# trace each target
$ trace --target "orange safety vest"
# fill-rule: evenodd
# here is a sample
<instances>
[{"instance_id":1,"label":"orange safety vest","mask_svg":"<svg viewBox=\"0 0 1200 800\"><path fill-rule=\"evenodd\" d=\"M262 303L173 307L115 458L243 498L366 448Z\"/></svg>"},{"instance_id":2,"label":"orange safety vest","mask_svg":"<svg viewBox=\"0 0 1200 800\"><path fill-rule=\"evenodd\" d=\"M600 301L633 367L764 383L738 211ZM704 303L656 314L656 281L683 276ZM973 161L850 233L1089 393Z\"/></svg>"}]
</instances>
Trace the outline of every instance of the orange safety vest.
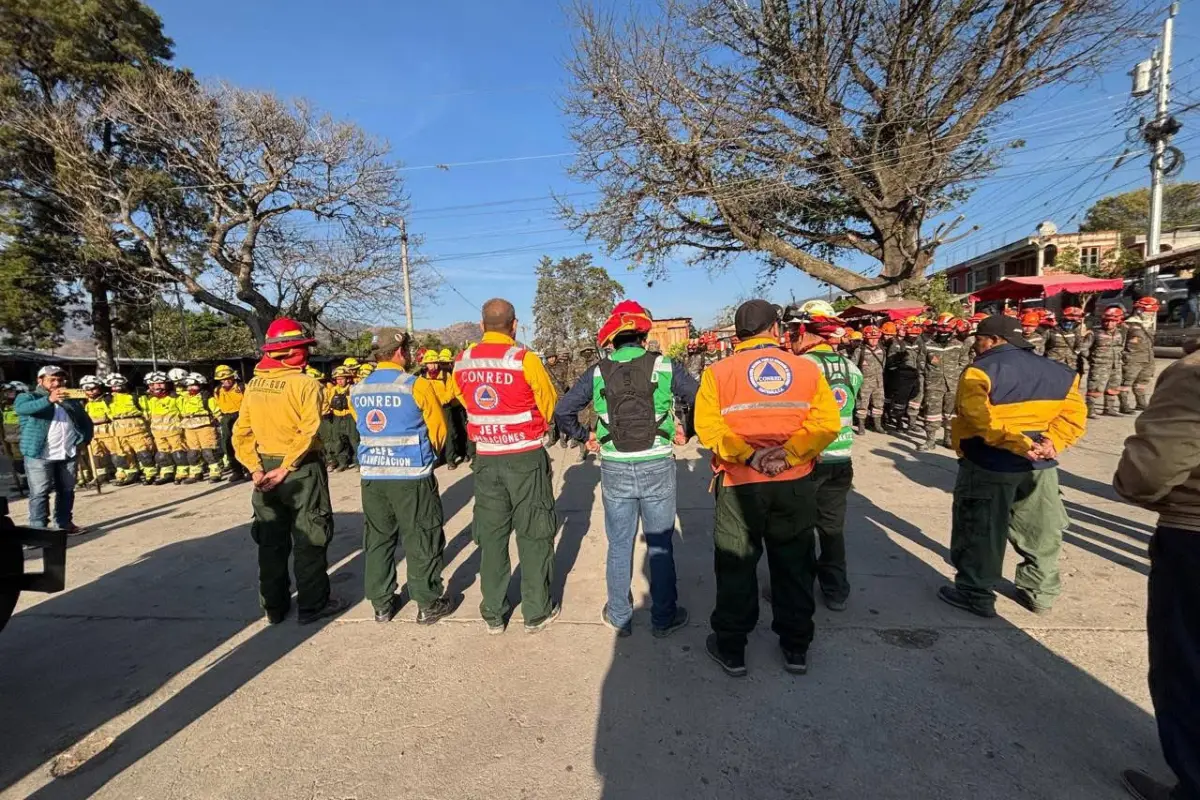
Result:
<instances>
[{"instance_id":1,"label":"orange safety vest","mask_svg":"<svg viewBox=\"0 0 1200 800\"><path fill-rule=\"evenodd\" d=\"M540 449L548 426L537 407L533 392L524 374L523 360L527 351L519 347L502 343L483 342L461 352L457 358L453 376L464 399L468 417L467 432L479 455L512 454Z\"/></svg>"},{"instance_id":2,"label":"orange safety vest","mask_svg":"<svg viewBox=\"0 0 1200 800\"><path fill-rule=\"evenodd\" d=\"M773 346L763 346L739 351L709 367L715 380L720 411L728 427L755 449L784 445L807 419L823 370L810 360ZM720 460L713 455L713 471L725 472L724 485L732 485L793 480L807 476L813 469L813 462L796 465L771 478L747 465Z\"/></svg>"}]
</instances>

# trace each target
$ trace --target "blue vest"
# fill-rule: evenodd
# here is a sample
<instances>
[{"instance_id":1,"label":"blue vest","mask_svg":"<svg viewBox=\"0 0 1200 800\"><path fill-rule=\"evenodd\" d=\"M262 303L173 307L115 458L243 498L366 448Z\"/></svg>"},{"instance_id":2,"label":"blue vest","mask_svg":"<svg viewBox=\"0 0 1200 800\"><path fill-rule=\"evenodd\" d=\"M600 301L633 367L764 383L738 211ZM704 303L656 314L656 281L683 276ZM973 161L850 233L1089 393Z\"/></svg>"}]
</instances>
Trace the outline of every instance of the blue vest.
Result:
<instances>
[{"instance_id":1,"label":"blue vest","mask_svg":"<svg viewBox=\"0 0 1200 800\"><path fill-rule=\"evenodd\" d=\"M358 456L361 478L371 480L411 480L426 477L433 472L435 456L423 415L412 394L415 377L397 369L377 369L364 380L350 387L350 399L357 417L357 427L360 437Z\"/></svg>"}]
</instances>

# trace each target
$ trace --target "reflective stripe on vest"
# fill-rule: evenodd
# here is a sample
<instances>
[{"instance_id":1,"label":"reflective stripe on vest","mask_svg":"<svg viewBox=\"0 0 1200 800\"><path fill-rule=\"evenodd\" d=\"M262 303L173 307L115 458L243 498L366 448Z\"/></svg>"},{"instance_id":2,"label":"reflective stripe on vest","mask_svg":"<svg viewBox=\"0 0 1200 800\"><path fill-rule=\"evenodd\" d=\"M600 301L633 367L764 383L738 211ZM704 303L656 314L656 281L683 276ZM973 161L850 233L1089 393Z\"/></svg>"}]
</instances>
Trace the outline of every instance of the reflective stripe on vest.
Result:
<instances>
[{"instance_id":1,"label":"reflective stripe on vest","mask_svg":"<svg viewBox=\"0 0 1200 800\"><path fill-rule=\"evenodd\" d=\"M823 376L820 368L811 361L775 347L745 349L708 367L716 382L718 404L725 421L732 431L756 449L783 445L799 430L808 416L812 400ZM713 469L725 475L723 482L727 485L794 480L810 474L813 462L793 466L772 478L743 464L722 461L713 455Z\"/></svg>"},{"instance_id":2,"label":"reflective stripe on vest","mask_svg":"<svg viewBox=\"0 0 1200 800\"><path fill-rule=\"evenodd\" d=\"M484 342L462 352L456 361L453 376L460 392L467 412L468 435L479 454L509 454L536 450L542 447L542 438L548 427L536 405L533 392L524 374L525 349L509 344Z\"/></svg>"},{"instance_id":3,"label":"reflective stripe on vest","mask_svg":"<svg viewBox=\"0 0 1200 800\"><path fill-rule=\"evenodd\" d=\"M348 394L357 416L357 429L361 438L357 451L361 477L371 480L409 480L422 478L432 473L435 457L423 415L412 394L415 377L396 369L377 369L363 380L350 387Z\"/></svg>"}]
</instances>

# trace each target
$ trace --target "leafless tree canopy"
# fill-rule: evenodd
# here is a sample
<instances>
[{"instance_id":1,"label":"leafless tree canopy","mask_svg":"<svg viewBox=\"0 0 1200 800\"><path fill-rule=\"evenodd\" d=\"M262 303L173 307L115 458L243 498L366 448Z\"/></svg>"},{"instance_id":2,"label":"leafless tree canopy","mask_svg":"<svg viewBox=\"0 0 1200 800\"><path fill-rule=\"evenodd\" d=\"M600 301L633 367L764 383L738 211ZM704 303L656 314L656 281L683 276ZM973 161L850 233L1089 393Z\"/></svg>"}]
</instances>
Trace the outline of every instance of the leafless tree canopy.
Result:
<instances>
[{"instance_id":1,"label":"leafless tree canopy","mask_svg":"<svg viewBox=\"0 0 1200 800\"><path fill-rule=\"evenodd\" d=\"M602 198L592 208L565 208L566 216L617 253L657 270L680 247L693 263L721 264L736 252L763 254L770 269L792 266L859 296L878 293L924 271L954 224L926 231L926 223L964 199L972 182L994 169L1005 144L987 137L1008 102L1051 82L1086 79L1110 59L1136 23L1147 24L1144 7L1125 0L662 0L657 15L621 21L584 5L575 10L580 29L567 108L580 151L572 174L599 186ZM881 262L881 278L869 278L830 262L839 251L862 252Z\"/></svg>"},{"instance_id":2,"label":"leafless tree canopy","mask_svg":"<svg viewBox=\"0 0 1200 800\"><path fill-rule=\"evenodd\" d=\"M272 95L224 86L204 88L182 73L155 68L123 82L98 103L43 109L27 126L56 150L56 188L65 195L74 217L71 223L94 241L144 248L157 275L182 285L195 300L245 321L261 341L266 325L279 314L292 314L313 325L332 313L346 319L366 319L382 300L392 300L392 320L400 312L398 238L392 223L408 209L401 183L384 143L371 138L354 125L318 114L303 101L285 102ZM95 137L111 137L114 145L105 149L94 147Z\"/></svg>"}]
</instances>

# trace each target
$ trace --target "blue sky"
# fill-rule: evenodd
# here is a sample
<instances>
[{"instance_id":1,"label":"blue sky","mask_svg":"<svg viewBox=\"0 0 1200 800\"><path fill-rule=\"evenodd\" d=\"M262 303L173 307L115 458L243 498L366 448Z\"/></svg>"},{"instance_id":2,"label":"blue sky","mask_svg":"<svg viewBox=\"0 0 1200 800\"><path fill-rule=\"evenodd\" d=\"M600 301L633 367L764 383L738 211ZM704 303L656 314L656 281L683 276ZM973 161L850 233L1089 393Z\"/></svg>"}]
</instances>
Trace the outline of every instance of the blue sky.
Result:
<instances>
[{"instance_id":1,"label":"blue sky","mask_svg":"<svg viewBox=\"0 0 1200 800\"><path fill-rule=\"evenodd\" d=\"M477 318L478 304L496 294L511 299L527 322L536 283L533 270L538 258L599 251L556 221L548 193L580 191L564 174L569 158L552 156L573 150L557 101L564 89L571 33L566 16L554 0L522 0L425 3L369 1L332 3L327 0L150 0L176 43L176 62L203 77L310 99L320 108L389 140L405 171L413 206L409 231L425 236L422 252L434 257L448 282L437 299L416 310L417 327L434 327ZM981 231L943 250L937 266L967 258L1032 231L1041 219L1054 219L1063 230L1074 228L1087 205L1103 195L1149 183L1143 147L1129 147L1140 156L1112 170L1130 123L1118 123L1127 101L1129 65L1150 53L1150 42L1130 45L1135 55L1089 86L1054 87L1023 99L997 136L1027 142L995 177L984 182L960 212ZM597 260L658 316L688 315L706 324L720 308L753 291L759 264L749 256L721 275L679 270L651 288L625 265L601 257ZM1200 101L1200 12L1185 4L1176 25L1176 108ZM798 271L778 279L771 296L778 301L815 294L823 289ZM1185 153L1200 151L1189 139L1200 134L1199 108L1182 116L1186 128L1177 139ZM520 158L528 160L434 168L428 165ZM1181 177L1200 176L1189 164Z\"/></svg>"}]
</instances>

